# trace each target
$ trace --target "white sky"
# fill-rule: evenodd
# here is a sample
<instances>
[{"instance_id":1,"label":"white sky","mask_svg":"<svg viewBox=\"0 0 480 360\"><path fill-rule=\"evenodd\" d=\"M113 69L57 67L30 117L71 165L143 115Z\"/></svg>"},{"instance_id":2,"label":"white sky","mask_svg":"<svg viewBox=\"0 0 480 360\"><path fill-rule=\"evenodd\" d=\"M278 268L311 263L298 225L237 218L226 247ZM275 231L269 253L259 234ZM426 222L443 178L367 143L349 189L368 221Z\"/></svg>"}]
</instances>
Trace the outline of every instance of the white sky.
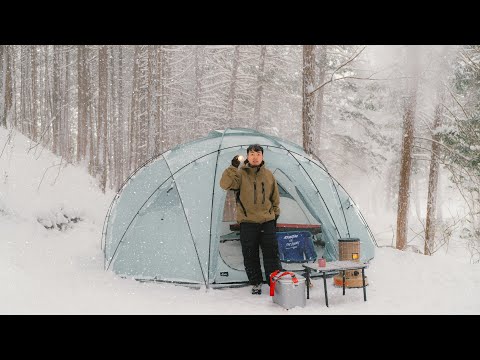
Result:
<instances>
[{"instance_id":1,"label":"white sky","mask_svg":"<svg viewBox=\"0 0 480 360\"><path fill-rule=\"evenodd\" d=\"M22 134L14 133L13 141L6 145L8 131L0 127L0 314L286 314L306 315L320 314L480 314L480 265L469 264L468 258L459 256L462 252L438 253L431 257L386 247L377 248L375 257L365 271L368 277L367 302L363 301L363 289L347 289L344 297L341 288L334 287L332 278L328 279L329 307L325 306L322 279L315 280L305 307L287 310L273 302L266 285L261 296L250 294L250 287L197 290L169 284L141 283L131 279L123 279L103 269L103 255L100 245L103 222L114 193L103 195L83 168L68 166L59 170L60 160L48 151L37 148L27 153L29 142ZM47 230L36 219L41 218L47 221L57 213L80 216L83 220L73 224L65 231ZM369 222L371 229L375 233L386 225ZM348 189L351 196L355 199L355 189ZM363 214L369 219L376 219L372 214Z\"/></svg>"}]
</instances>

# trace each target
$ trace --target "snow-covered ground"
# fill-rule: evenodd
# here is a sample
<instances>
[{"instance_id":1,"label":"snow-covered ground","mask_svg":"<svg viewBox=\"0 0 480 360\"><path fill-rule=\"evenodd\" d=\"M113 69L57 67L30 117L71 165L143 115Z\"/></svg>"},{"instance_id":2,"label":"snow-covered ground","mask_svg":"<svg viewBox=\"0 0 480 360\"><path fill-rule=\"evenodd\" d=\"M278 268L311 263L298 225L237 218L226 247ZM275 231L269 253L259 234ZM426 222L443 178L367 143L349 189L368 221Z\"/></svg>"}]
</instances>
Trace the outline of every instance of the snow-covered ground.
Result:
<instances>
[{"instance_id":1,"label":"snow-covered ground","mask_svg":"<svg viewBox=\"0 0 480 360\"><path fill-rule=\"evenodd\" d=\"M431 257L411 252L403 252L390 247L379 247L366 272L368 277L367 302L363 301L362 288L347 289L344 297L341 288L334 287L332 278L327 282L330 308L325 306L322 280L315 280L305 307L286 310L273 302L265 284L261 296L251 295L249 287L218 289L193 289L169 284L145 283L120 278L110 271L104 271L102 251L100 245L103 222L114 193L102 194L84 168L67 165L47 150L37 147L29 151L31 144L23 135L0 128L0 314L305 314L480 314L480 264L470 264L468 258L438 252ZM382 233L386 224L370 222L373 233ZM355 198L355 190L349 189L349 193ZM371 213L366 219L376 219ZM47 229L51 224L55 229Z\"/></svg>"}]
</instances>

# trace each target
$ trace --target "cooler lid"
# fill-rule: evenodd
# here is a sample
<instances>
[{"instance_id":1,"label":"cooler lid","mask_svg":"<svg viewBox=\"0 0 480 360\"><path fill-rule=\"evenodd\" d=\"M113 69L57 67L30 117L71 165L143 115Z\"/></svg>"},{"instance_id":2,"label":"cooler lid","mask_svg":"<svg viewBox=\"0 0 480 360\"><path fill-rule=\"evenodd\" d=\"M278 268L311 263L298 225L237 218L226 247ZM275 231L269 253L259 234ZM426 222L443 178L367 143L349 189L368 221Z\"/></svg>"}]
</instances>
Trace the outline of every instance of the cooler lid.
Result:
<instances>
[{"instance_id":1,"label":"cooler lid","mask_svg":"<svg viewBox=\"0 0 480 360\"><path fill-rule=\"evenodd\" d=\"M278 282L291 284L293 283L292 276L289 274L284 275L279 278L278 279L278 275L280 275L283 273L279 273L279 274L273 277L273 280ZM299 283L306 280L302 275L298 274L295 273L295 277L296 277Z\"/></svg>"}]
</instances>

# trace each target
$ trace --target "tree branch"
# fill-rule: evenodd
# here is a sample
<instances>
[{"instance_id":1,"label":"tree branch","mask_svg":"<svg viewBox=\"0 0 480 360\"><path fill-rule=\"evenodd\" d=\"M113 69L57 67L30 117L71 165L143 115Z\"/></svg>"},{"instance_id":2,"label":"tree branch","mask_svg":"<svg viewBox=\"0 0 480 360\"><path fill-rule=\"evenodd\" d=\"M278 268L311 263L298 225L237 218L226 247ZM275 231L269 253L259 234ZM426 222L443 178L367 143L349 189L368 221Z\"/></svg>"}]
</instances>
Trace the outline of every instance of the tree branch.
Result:
<instances>
[{"instance_id":1,"label":"tree branch","mask_svg":"<svg viewBox=\"0 0 480 360\"><path fill-rule=\"evenodd\" d=\"M427 138L422 137L414 136L414 139L420 139L425 140L436 143L437 144L443 147L453 153L461 157L465 160L467 161L471 161L473 159L468 158L463 155L458 153L454 150L445 145L444 144L433 139Z\"/></svg>"},{"instance_id":2,"label":"tree branch","mask_svg":"<svg viewBox=\"0 0 480 360\"><path fill-rule=\"evenodd\" d=\"M61 161L59 164L55 164L50 166L46 168L43 175L37 188L37 192L38 191L45 175L48 170L49 169L56 166L61 166Z\"/></svg>"},{"instance_id":3,"label":"tree branch","mask_svg":"<svg viewBox=\"0 0 480 360\"><path fill-rule=\"evenodd\" d=\"M3 147L1 154L0 152L0 157L2 156L5 149L8 144L11 140L13 135L13 128L11 128L9 132L4 146Z\"/></svg>"},{"instance_id":4,"label":"tree branch","mask_svg":"<svg viewBox=\"0 0 480 360\"><path fill-rule=\"evenodd\" d=\"M464 108L460 103L456 97L452 92L448 86L447 89L454 100L461 109L463 112L466 118L467 118L471 117L467 114L467 112ZM450 111L448 112L451 112L448 108L446 109Z\"/></svg>"},{"instance_id":5,"label":"tree branch","mask_svg":"<svg viewBox=\"0 0 480 360\"><path fill-rule=\"evenodd\" d=\"M351 62L356 58L365 50L366 46L364 46L358 53L351 58L346 61L346 62L336 69L334 70L331 76L331 79L333 79L334 74L343 67L350 63Z\"/></svg>"},{"instance_id":6,"label":"tree branch","mask_svg":"<svg viewBox=\"0 0 480 360\"><path fill-rule=\"evenodd\" d=\"M475 63L475 61L470 58L465 50L461 51L460 54L464 57L468 59L468 61L465 61L466 64L473 68L477 71L480 71L480 67L479 65ZM470 64L467 63L469 62Z\"/></svg>"},{"instance_id":7,"label":"tree branch","mask_svg":"<svg viewBox=\"0 0 480 360\"><path fill-rule=\"evenodd\" d=\"M318 87L309 93L309 94L313 94L313 93L321 88L327 84L333 81L338 80L343 78L341 78L333 79L334 74L342 68L351 62L361 54L366 47L365 45L359 52L349 59L344 63L337 68L332 72L330 80L323 84Z\"/></svg>"}]
</instances>

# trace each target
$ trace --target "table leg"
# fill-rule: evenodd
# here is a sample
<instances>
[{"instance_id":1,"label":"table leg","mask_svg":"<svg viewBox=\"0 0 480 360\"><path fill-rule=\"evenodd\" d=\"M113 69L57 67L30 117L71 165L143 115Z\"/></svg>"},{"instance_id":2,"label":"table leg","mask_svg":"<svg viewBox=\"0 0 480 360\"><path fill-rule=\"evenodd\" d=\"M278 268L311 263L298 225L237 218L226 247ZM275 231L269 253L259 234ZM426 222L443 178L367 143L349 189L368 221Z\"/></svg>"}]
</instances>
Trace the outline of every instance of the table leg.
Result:
<instances>
[{"instance_id":1,"label":"table leg","mask_svg":"<svg viewBox=\"0 0 480 360\"><path fill-rule=\"evenodd\" d=\"M326 273L324 270L323 275L324 286L325 300L327 308L329 306L328 303L327 285L326 280Z\"/></svg>"},{"instance_id":2,"label":"table leg","mask_svg":"<svg viewBox=\"0 0 480 360\"><path fill-rule=\"evenodd\" d=\"M345 295L345 289L346 275L345 277L346 270L343 270L343 287L342 285L343 289L343 295Z\"/></svg>"},{"instance_id":3,"label":"table leg","mask_svg":"<svg viewBox=\"0 0 480 360\"><path fill-rule=\"evenodd\" d=\"M310 281L310 269L308 268L306 268L306 279L307 295L307 299L309 299L309 295Z\"/></svg>"},{"instance_id":4,"label":"table leg","mask_svg":"<svg viewBox=\"0 0 480 360\"><path fill-rule=\"evenodd\" d=\"M362 268L362 275L363 289L364 297L364 301L367 301L366 297L366 293L365 278L364 268Z\"/></svg>"}]
</instances>

